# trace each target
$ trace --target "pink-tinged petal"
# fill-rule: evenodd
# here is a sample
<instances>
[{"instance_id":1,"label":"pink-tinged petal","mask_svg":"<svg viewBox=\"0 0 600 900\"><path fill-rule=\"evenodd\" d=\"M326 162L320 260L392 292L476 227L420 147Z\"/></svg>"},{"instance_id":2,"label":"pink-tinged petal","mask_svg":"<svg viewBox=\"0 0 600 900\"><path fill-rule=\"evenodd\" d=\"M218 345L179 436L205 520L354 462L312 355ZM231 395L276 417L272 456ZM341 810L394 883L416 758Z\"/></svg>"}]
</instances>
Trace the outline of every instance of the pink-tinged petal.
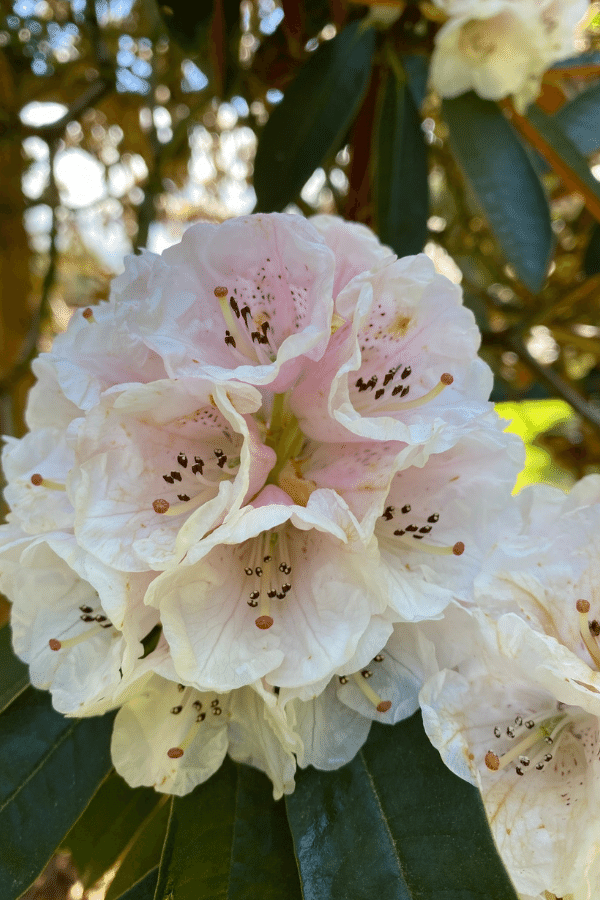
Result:
<instances>
[{"instance_id":1,"label":"pink-tinged petal","mask_svg":"<svg viewBox=\"0 0 600 900\"><path fill-rule=\"evenodd\" d=\"M79 463L69 479L77 508L75 526L79 542L107 564L125 570L162 569L177 556L176 539L184 524L196 539L219 524L261 486L274 462L274 452L261 443L255 424L237 411L225 390L205 382L165 381L133 387L118 395L108 395L88 415L78 437L77 456Z\"/></svg>"},{"instance_id":2,"label":"pink-tinged petal","mask_svg":"<svg viewBox=\"0 0 600 900\"><path fill-rule=\"evenodd\" d=\"M382 559L380 576L389 591L389 603L401 620L416 621L438 615L453 597L473 602L473 582L498 536L498 517L508 511L508 517L513 521L511 491L523 458L523 444L514 436L503 432L501 422L493 412L479 420L479 426L444 453L432 455L423 467L410 466L399 471L394 477L384 510L375 527Z\"/></svg>"},{"instance_id":3,"label":"pink-tinged petal","mask_svg":"<svg viewBox=\"0 0 600 900\"><path fill-rule=\"evenodd\" d=\"M174 377L203 375L221 381L233 378L258 385L263 384L278 392L287 391L307 362L321 358L329 339L333 300L334 257L317 231L309 223L297 216L270 214L232 219L209 231L202 225L189 228L178 245L165 251L161 259L174 270L188 272L195 285L195 300L180 316L164 321L154 335L148 334L145 341L164 358L169 374Z\"/></svg>"},{"instance_id":4,"label":"pink-tinged petal","mask_svg":"<svg viewBox=\"0 0 600 900\"><path fill-rule=\"evenodd\" d=\"M311 216L309 221L319 232L335 256L335 274L333 292L334 299L354 277L372 268L382 260L394 255L392 249L381 243L371 229L360 223L346 221L336 216L324 215Z\"/></svg>"},{"instance_id":5,"label":"pink-tinged petal","mask_svg":"<svg viewBox=\"0 0 600 900\"><path fill-rule=\"evenodd\" d=\"M304 432L312 438L329 441L345 439L330 422L335 421L347 431L345 440L372 439L417 444L430 444L433 452L440 452L454 443L473 417L491 408L487 400L492 383L489 369L476 355L480 338L472 313L461 305L461 289L442 276L437 275L430 260L424 254L378 265L375 270L356 277L336 300L336 307L346 322L336 332L322 361L319 373L312 373L297 385L291 404ZM325 402L328 415L322 415Z\"/></svg>"}]
</instances>

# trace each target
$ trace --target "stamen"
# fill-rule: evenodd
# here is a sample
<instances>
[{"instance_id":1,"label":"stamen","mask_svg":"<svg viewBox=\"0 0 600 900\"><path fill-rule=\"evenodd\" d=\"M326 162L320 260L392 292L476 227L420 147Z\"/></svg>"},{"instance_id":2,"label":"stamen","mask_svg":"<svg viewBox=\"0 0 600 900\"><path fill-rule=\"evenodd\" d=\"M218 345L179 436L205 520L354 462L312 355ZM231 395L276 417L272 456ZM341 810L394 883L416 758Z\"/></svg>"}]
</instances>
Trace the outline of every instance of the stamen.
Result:
<instances>
[{"instance_id":1,"label":"stamen","mask_svg":"<svg viewBox=\"0 0 600 900\"><path fill-rule=\"evenodd\" d=\"M82 312L82 316L89 322L94 323L98 323L94 316L91 307L86 307Z\"/></svg>"},{"instance_id":2,"label":"stamen","mask_svg":"<svg viewBox=\"0 0 600 900\"><path fill-rule=\"evenodd\" d=\"M587 616L590 610L590 605L588 601L580 598L576 603L576 609L579 614L580 624L580 633L583 641L589 653L597 668L600 669L600 648L592 636Z\"/></svg>"},{"instance_id":3,"label":"stamen","mask_svg":"<svg viewBox=\"0 0 600 900\"><path fill-rule=\"evenodd\" d=\"M375 408L380 412L403 412L410 409L417 408L427 403L439 395L445 388L453 383L453 376L448 373L443 373L437 385L423 396L414 400L402 402L396 402L392 400L385 404L379 405Z\"/></svg>"},{"instance_id":4,"label":"stamen","mask_svg":"<svg viewBox=\"0 0 600 900\"><path fill-rule=\"evenodd\" d=\"M42 475L38 473L34 473L31 477L31 483L35 486L42 486L50 489L62 491L66 491L66 485L49 479L47 479L42 477Z\"/></svg>"},{"instance_id":5,"label":"stamen","mask_svg":"<svg viewBox=\"0 0 600 900\"><path fill-rule=\"evenodd\" d=\"M370 700L375 706L378 712L383 713L388 711L392 705L391 701L382 699L369 685L365 683L365 675L357 673L353 673L351 677L368 700Z\"/></svg>"}]
</instances>

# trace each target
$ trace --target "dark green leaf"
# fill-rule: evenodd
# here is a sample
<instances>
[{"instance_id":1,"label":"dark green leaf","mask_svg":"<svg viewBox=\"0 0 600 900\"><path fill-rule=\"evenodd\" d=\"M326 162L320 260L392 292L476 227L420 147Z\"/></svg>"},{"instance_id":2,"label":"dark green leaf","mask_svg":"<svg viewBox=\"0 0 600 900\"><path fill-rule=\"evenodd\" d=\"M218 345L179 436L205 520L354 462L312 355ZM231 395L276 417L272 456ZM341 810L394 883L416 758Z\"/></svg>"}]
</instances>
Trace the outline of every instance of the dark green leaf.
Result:
<instances>
[{"instance_id":1,"label":"dark green leaf","mask_svg":"<svg viewBox=\"0 0 600 900\"><path fill-rule=\"evenodd\" d=\"M130 888L126 893L121 895L121 900L154 900L158 877L158 866L147 872L147 875Z\"/></svg>"},{"instance_id":2,"label":"dark green leaf","mask_svg":"<svg viewBox=\"0 0 600 900\"><path fill-rule=\"evenodd\" d=\"M321 44L286 91L282 100L273 110L259 139L255 163L254 184L257 196L257 211L280 211L294 199L314 171L341 143L359 108L369 82L375 43L375 32L358 20L350 24L333 39Z\"/></svg>"},{"instance_id":3,"label":"dark green leaf","mask_svg":"<svg viewBox=\"0 0 600 900\"><path fill-rule=\"evenodd\" d=\"M161 795L150 788L131 789L120 776L113 772L101 785L85 811L65 838L62 846L71 852L85 890L91 886L118 860L160 801Z\"/></svg>"},{"instance_id":4,"label":"dark green leaf","mask_svg":"<svg viewBox=\"0 0 600 900\"><path fill-rule=\"evenodd\" d=\"M162 624L158 623L151 630L142 640L141 642L144 648L144 652L140 659L144 659L145 658L156 649L162 630Z\"/></svg>"},{"instance_id":5,"label":"dark green leaf","mask_svg":"<svg viewBox=\"0 0 600 900\"><path fill-rule=\"evenodd\" d=\"M17 658L12 650L10 626L7 624L0 628L0 713L27 687L29 682L28 667Z\"/></svg>"},{"instance_id":6,"label":"dark green leaf","mask_svg":"<svg viewBox=\"0 0 600 900\"><path fill-rule=\"evenodd\" d=\"M443 100L443 113L450 130L450 143L458 161L473 189L509 263L513 266L522 282L533 291L539 290L544 282L552 252L553 242L548 203L539 179L514 130L495 103L480 98L471 92L459 97Z\"/></svg>"},{"instance_id":7,"label":"dark green leaf","mask_svg":"<svg viewBox=\"0 0 600 900\"><path fill-rule=\"evenodd\" d=\"M400 60L407 77L408 85L410 89L414 103L417 109L420 110L427 95L428 91L429 65L429 57L424 54L414 53L400 53Z\"/></svg>"},{"instance_id":8,"label":"dark green leaf","mask_svg":"<svg viewBox=\"0 0 600 900\"><path fill-rule=\"evenodd\" d=\"M170 822L160 867L156 900L283 900L300 900L301 896L295 859L283 802L272 801L272 785L263 774L254 769L234 763L227 759L219 771L191 794L173 800Z\"/></svg>"},{"instance_id":9,"label":"dark green leaf","mask_svg":"<svg viewBox=\"0 0 600 900\"><path fill-rule=\"evenodd\" d=\"M0 897L4 900L12 900L20 895L37 876L89 801L99 783L111 768L109 744L113 715L85 719L67 719L52 708L49 694L29 687L0 715L0 882Z\"/></svg>"},{"instance_id":10,"label":"dark green leaf","mask_svg":"<svg viewBox=\"0 0 600 900\"><path fill-rule=\"evenodd\" d=\"M589 155L600 148L600 85L597 84L587 90L582 92L573 100L562 107L553 117L554 121L565 133L582 154Z\"/></svg>"},{"instance_id":11,"label":"dark green leaf","mask_svg":"<svg viewBox=\"0 0 600 900\"><path fill-rule=\"evenodd\" d=\"M584 256L583 265L583 269L588 277L600 273L600 223L595 223L591 231L590 239Z\"/></svg>"},{"instance_id":12,"label":"dark green leaf","mask_svg":"<svg viewBox=\"0 0 600 900\"><path fill-rule=\"evenodd\" d=\"M170 796L163 794L157 794L158 802L131 839L127 847L116 875L107 892L106 900L117 900L140 881L145 879L149 872L157 869L160 859L166 833L170 808Z\"/></svg>"},{"instance_id":13,"label":"dark green leaf","mask_svg":"<svg viewBox=\"0 0 600 900\"><path fill-rule=\"evenodd\" d=\"M334 773L309 769L300 774L295 793L285 798L306 900L374 900L516 900L516 895L500 861L489 830L478 791L448 770L424 733L420 712L393 727L374 724L368 741L353 761Z\"/></svg>"},{"instance_id":14,"label":"dark green leaf","mask_svg":"<svg viewBox=\"0 0 600 900\"><path fill-rule=\"evenodd\" d=\"M375 127L373 155L374 173L373 181L377 232L382 242L389 245L400 257L421 252L427 239L428 202L428 176L427 153L420 119L409 88L401 73L390 69L383 78Z\"/></svg>"},{"instance_id":15,"label":"dark green leaf","mask_svg":"<svg viewBox=\"0 0 600 900\"><path fill-rule=\"evenodd\" d=\"M588 162L572 141L567 137L554 117L546 114L536 105L532 105L527 112L527 117L539 133L568 167L580 180L590 193L595 195L600 201L600 184L591 173Z\"/></svg>"},{"instance_id":16,"label":"dark green leaf","mask_svg":"<svg viewBox=\"0 0 600 900\"><path fill-rule=\"evenodd\" d=\"M207 29L213 14L213 0L197 0L193 4L186 0L169 0L165 3L159 2L158 6L161 16L170 36L185 50L193 54L199 51L202 35Z\"/></svg>"}]
</instances>

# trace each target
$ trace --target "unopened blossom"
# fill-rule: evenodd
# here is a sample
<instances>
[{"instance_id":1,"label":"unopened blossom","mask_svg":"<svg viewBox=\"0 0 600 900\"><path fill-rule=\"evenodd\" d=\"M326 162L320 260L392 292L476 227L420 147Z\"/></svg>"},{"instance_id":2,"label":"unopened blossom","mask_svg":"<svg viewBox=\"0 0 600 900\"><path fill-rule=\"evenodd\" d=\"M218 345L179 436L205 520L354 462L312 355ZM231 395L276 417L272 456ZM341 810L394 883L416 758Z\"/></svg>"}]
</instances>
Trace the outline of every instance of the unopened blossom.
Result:
<instances>
[{"instance_id":1,"label":"unopened blossom","mask_svg":"<svg viewBox=\"0 0 600 900\"><path fill-rule=\"evenodd\" d=\"M578 483L568 497L556 489L532 486L520 495L521 527L499 528L497 545L475 582L475 598L481 610L472 614L477 624L478 640L470 627L469 650L458 665L435 676L420 693L427 733L453 771L479 785L499 850L518 890L533 897L546 890L556 895L595 896L594 861L600 852L600 831L596 812L600 794L600 618L599 568L600 478L591 475ZM460 629L454 636L460 643Z\"/></svg>"},{"instance_id":2,"label":"unopened blossom","mask_svg":"<svg viewBox=\"0 0 600 900\"><path fill-rule=\"evenodd\" d=\"M313 701L336 678L363 671L393 637L394 623L438 617L454 596L470 601L469 586L487 542L487 526L506 501L520 463L488 400L492 374L477 355L480 338L472 313L463 306L460 289L438 274L424 254L399 260L365 227L322 215L312 221L275 213L189 227L180 243L163 252L128 259L106 302L74 313L67 331L34 364L38 377L25 412L31 432L19 441L10 438L3 453L11 521L0 538L0 577L15 605L15 646L41 686L51 688L57 706L70 714L86 714L126 702L121 720L162 703L159 696L181 683L185 691L227 699L228 733L212 730L196 743L211 759L192 762L197 774L166 771L164 754L146 746L145 782L184 792L219 766L225 752L263 768L282 792L290 783L294 702ZM276 739L260 743L264 708ZM382 712L392 722L401 708L391 687L390 707ZM237 713L250 699L261 708L253 718ZM55 580L46 595L36 585L46 576ZM168 749L187 741L191 721ZM145 730L132 729L143 744ZM27 603L29 588L39 599Z\"/></svg>"},{"instance_id":3,"label":"unopened blossom","mask_svg":"<svg viewBox=\"0 0 600 900\"><path fill-rule=\"evenodd\" d=\"M517 109L521 114L540 92L542 74L554 63L573 54L576 27L589 8L588 0L434 0L449 18L436 35L431 65L431 84L442 97L455 97L472 89L485 99L496 100L512 95Z\"/></svg>"}]
</instances>

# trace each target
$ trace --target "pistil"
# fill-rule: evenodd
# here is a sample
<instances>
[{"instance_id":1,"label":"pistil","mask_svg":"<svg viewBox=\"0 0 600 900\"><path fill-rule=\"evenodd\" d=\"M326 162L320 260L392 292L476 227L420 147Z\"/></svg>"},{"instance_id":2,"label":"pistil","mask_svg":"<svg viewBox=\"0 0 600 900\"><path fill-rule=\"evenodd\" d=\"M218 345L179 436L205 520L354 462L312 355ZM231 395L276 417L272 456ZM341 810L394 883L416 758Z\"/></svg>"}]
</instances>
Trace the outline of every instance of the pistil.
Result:
<instances>
[{"instance_id":1,"label":"pistil","mask_svg":"<svg viewBox=\"0 0 600 900\"><path fill-rule=\"evenodd\" d=\"M391 400L383 404L376 407L378 412L402 412L422 406L429 402L439 395L445 388L453 383L453 376L448 373L443 373L437 385L420 398L404 402Z\"/></svg>"},{"instance_id":2,"label":"pistil","mask_svg":"<svg viewBox=\"0 0 600 900\"><path fill-rule=\"evenodd\" d=\"M360 673L353 673L351 677L364 695L374 705L378 712L383 713L389 711L392 705L391 701L382 699L366 682L366 679L370 677L372 673L367 668Z\"/></svg>"},{"instance_id":3,"label":"pistil","mask_svg":"<svg viewBox=\"0 0 600 900\"><path fill-rule=\"evenodd\" d=\"M66 491L66 485L43 477L40 473L34 473L31 477L31 483L35 486L42 486L48 489L62 491Z\"/></svg>"}]
</instances>

